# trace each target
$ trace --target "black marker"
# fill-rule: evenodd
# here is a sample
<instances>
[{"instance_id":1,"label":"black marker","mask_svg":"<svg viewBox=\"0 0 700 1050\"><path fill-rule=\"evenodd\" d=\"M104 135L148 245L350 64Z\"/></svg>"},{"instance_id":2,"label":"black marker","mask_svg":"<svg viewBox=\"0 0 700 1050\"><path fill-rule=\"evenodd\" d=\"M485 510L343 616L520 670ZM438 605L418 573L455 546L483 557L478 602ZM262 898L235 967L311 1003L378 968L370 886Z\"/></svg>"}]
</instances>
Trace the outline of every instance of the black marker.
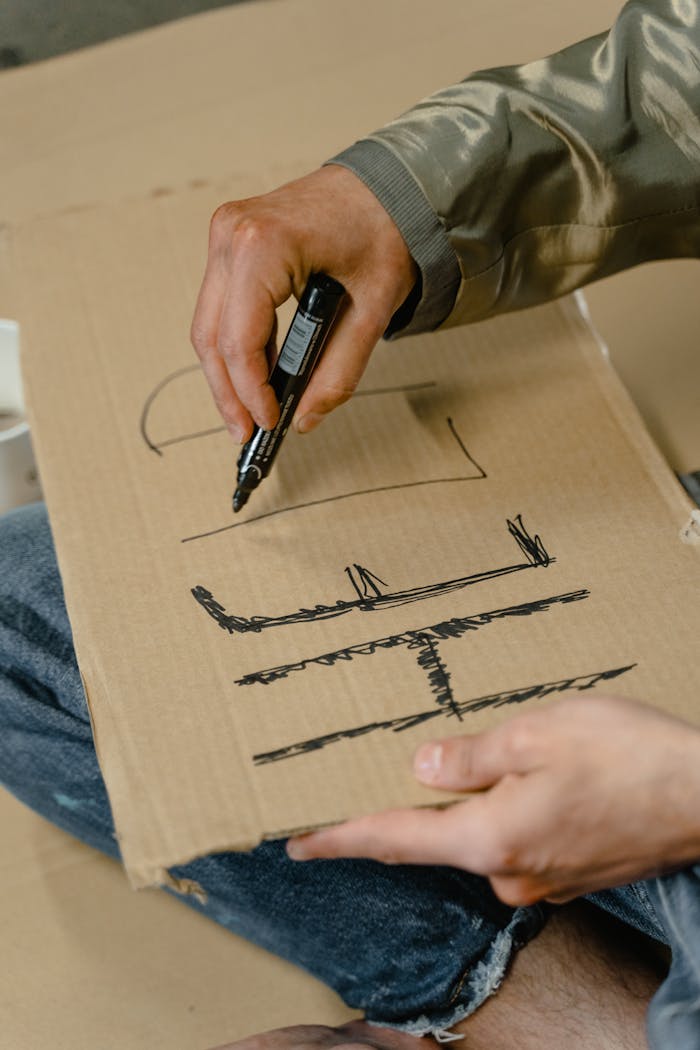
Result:
<instances>
[{"instance_id":1,"label":"black marker","mask_svg":"<svg viewBox=\"0 0 700 1050\"><path fill-rule=\"evenodd\" d=\"M302 295L296 312L270 376L269 382L280 405L280 416L273 430L267 431L256 426L251 439L244 445L237 462L237 484L232 503L235 514L247 503L251 493L268 474L319 356L337 313L345 291L340 283L324 274L318 273L311 275Z\"/></svg>"}]
</instances>

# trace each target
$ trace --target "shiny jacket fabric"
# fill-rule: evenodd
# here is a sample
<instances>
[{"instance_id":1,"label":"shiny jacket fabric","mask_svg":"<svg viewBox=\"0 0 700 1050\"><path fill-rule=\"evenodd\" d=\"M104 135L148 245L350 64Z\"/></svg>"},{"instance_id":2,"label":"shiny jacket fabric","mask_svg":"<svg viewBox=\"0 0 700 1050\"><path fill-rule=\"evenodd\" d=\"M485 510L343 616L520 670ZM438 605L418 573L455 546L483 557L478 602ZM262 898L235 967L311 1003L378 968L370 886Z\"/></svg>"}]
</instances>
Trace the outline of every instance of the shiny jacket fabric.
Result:
<instances>
[{"instance_id":1,"label":"shiny jacket fabric","mask_svg":"<svg viewBox=\"0 0 700 1050\"><path fill-rule=\"evenodd\" d=\"M420 280L411 298L393 319L389 334L404 334L472 321L552 299L598 278L645 261L667 257L700 256L700 0L633 0L625 5L611 30L536 62L479 72L433 95L330 161L348 167L370 187L397 223L420 270Z\"/></svg>"}]
</instances>

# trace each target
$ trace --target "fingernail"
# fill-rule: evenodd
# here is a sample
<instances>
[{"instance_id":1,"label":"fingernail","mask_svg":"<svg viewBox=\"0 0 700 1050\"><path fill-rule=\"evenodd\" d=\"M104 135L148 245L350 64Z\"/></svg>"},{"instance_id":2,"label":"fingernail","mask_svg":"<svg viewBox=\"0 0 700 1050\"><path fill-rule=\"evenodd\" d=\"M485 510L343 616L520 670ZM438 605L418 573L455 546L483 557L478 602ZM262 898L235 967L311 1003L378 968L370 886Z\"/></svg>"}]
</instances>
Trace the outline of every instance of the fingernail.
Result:
<instances>
[{"instance_id":1,"label":"fingernail","mask_svg":"<svg viewBox=\"0 0 700 1050\"><path fill-rule=\"evenodd\" d=\"M289 857L294 860L305 860L307 856L303 840L299 839L289 839L286 845L286 850Z\"/></svg>"},{"instance_id":2,"label":"fingernail","mask_svg":"<svg viewBox=\"0 0 700 1050\"><path fill-rule=\"evenodd\" d=\"M324 418L322 414L310 413L306 413L296 424L296 429L298 433L303 434L307 433L316 428Z\"/></svg>"},{"instance_id":3,"label":"fingernail","mask_svg":"<svg viewBox=\"0 0 700 1050\"><path fill-rule=\"evenodd\" d=\"M437 779L440 771L442 759L443 749L441 744L433 743L428 743L421 746L416 753L414 761L414 771L418 779L424 781L431 782Z\"/></svg>"},{"instance_id":4,"label":"fingernail","mask_svg":"<svg viewBox=\"0 0 700 1050\"><path fill-rule=\"evenodd\" d=\"M245 431L239 426L235 424L229 424L227 429L232 437L237 443L242 444L245 442Z\"/></svg>"}]
</instances>

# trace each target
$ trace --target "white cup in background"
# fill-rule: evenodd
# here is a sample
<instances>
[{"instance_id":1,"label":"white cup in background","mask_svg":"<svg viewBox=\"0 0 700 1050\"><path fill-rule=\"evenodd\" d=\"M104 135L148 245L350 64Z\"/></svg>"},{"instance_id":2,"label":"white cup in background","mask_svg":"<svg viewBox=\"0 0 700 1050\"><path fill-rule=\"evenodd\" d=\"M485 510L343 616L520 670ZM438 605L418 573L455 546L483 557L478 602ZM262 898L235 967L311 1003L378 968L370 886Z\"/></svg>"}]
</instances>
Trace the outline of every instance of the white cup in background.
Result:
<instances>
[{"instance_id":1,"label":"white cup in background","mask_svg":"<svg viewBox=\"0 0 700 1050\"><path fill-rule=\"evenodd\" d=\"M0 319L0 513L4 513L16 506L41 499L41 492L26 419L19 361L19 325L13 320Z\"/></svg>"}]
</instances>

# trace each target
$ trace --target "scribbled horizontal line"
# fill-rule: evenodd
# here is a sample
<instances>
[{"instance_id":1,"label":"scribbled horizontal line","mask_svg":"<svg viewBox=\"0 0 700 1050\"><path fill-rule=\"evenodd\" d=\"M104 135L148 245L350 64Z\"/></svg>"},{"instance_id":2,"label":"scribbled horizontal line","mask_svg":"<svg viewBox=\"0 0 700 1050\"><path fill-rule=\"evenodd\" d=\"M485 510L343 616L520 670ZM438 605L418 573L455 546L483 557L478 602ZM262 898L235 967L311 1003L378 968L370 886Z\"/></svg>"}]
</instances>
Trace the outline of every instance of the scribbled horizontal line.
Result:
<instances>
[{"instance_id":1,"label":"scribbled horizontal line","mask_svg":"<svg viewBox=\"0 0 700 1050\"><path fill-rule=\"evenodd\" d=\"M590 596L590 591L583 589L546 597L515 605L461 617L453 617L416 629L412 629L354 644L341 649L297 660L292 663L251 672L234 681L238 686L269 685L312 666L333 666L341 661L350 661L359 656L373 656L376 652L406 646L410 649L424 647L427 636L439 641L460 638L464 635L500 620L513 617L524 617L547 611L553 606L567 604L586 599Z\"/></svg>"},{"instance_id":2,"label":"scribbled horizontal line","mask_svg":"<svg viewBox=\"0 0 700 1050\"><path fill-rule=\"evenodd\" d=\"M227 613L207 589L200 586L191 589L191 593L200 605L219 625L230 634L258 633L269 628L294 625L333 619L356 610L365 613L397 608L432 598L445 596L479 583L486 582L520 571L552 565L557 559L548 556L548 561L540 566L530 561L474 574L470 576L395 592L345 601L339 598L332 606L320 604L276 617L256 616L247 618Z\"/></svg>"},{"instance_id":3,"label":"scribbled horizontal line","mask_svg":"<svg viewBox=\"0 0 700 1050\"><path fill-rule=\"evenodd\" d=\"M636 663L591 674L575 676L545 683L540 683L503 692L491 694L461 702L454 701L449 706L433 707L418 713L375 722L327 734L271 751L252 755L254 765L264 765L320 750L333 743L356 738L378 730L387 730L398 732L411 728L438 717L457 717L484 709L521 703L571 689L579 691L594 688L600 681L608 681L621 675L636 667Z\"/></svg>"}]
</instances>

